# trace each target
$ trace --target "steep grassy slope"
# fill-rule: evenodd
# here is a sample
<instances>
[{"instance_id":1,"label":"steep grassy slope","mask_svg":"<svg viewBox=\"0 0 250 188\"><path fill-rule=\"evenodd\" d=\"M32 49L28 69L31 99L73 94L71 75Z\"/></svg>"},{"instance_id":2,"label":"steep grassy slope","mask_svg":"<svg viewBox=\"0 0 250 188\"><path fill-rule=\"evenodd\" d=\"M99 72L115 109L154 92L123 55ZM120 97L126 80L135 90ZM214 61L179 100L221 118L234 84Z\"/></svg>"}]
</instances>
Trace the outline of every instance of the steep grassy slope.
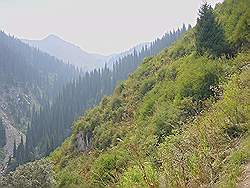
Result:
<instances>
[{"instance_id":1,"label":"steep grassy slope","mask_svg":"<svg viewBox=\"0 0 250 188\"><path fill-rule=\"evenodd\" d=\"M190 31L178 42L155 57L145 59L144 63L124 82L118 86L112 96L103 98L102 102L96 107L90 110L73 125L73 134L47 159L51 162L54 172L55 186L60 187L190 187L235 187L245 164L250 161L250 124L249 120L250 114L250 85L249 25L247 21L249 17L248 1L226 0L223 4L218 6L215 10L217 17L225 29L225 34L235 52L234 57L230 59L222 58L217 59L206 56L195 55L195 29ZM238 20L243 20L238 32L245 37L231 36L234 30L225 28L233 28Z\"/></svg>"},{"instance_id":2,"label":"steep grassy slope","mask_svg":"<svg viewBox=\"0 0 250 188\"><path fill-rule=\"evenodd\" d=\"M249 17L248 1L237 1L227 0L215 10L219 20L224 27L227 39L236 53L235 57L231 59L212 59L208 57L202 57L195 54L194 40L195 30L189 32L177 43L154 58L148 58L129 79L118 86L112 96L104 98L101 104L87 113L75 123L73 134L61 147L52 154L50 158L56 173L55 177L60 187L77 186L90 186L96 187L106 186L129 187L193 187L215 185L223 187L228 186L234 187L241 172L243 164L249 160L249 119L250 115L249 106L249 77L250 73L249 66L250 59L249 52L249 25L247 21ZM239 35L235 33L234 27L238 28Z\"/></svg>"},{"instance_id":3,"label":"steep grassy slope","mask_svg":"<svg viewBox=\"0 0 250 188\"><path fill-rule=\"evenodd\" d=\"M100 106L92 110L75 124L75 133L50 157L54 164L57 179L61 185L76 184L84 184L96 186L119 185L123 187L130 187L134 185L143 187L147 185L157 186L163 184L174 186L199 186L218 182L218 178L227 170L235 178L229 180L234 181L240 171L239 167L249 156L249 145L241 150L242 139L249 139L249 69L249 54L241 54L233 60L213 60L203 57L189 56L169 64L164 64L163 55L144 63L136 73L126 82L117 88L116 92L112 97L104 99ZM232 159L235 172L227 168ZM147 68L147 63L154 64L155 69ZM131 79L136 77L142 79Z\"/></svg>"}]
</instances>

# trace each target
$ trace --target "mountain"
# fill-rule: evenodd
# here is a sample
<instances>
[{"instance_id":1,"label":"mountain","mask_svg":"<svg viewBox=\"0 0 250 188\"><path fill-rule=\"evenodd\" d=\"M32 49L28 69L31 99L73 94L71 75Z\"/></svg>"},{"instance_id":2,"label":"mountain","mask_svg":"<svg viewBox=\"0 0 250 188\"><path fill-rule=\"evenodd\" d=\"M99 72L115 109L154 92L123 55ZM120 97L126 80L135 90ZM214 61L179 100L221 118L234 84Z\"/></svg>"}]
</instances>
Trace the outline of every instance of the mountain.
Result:
<instances>
[{"instance_id":1,"label":"mountain","mask_svg":"<svg viewBox=\"0 0 250 188\"><path fill-rule=\"evenodd\" d=\"M108 67L112 69L112 67L113 63L121 58L134 53L134 51L139 52L141 51L143 47L150 47L151 43L152 42L146 42L136 45L133 47L123 52L106 56L103 55L90 53L86 52L79 47L69 42L67 42L59 37L55 35L52 34L41 40L32 40L22 39L23 42L28 44L33 47L40 49L40 50L45 52L62 60L66 63L69 63L75 66L80 67L85 71L91 71L95 69L102 68L107 64Z\"/></svg>"},{"instance_id":2,"label":"mountain","mask_svg":"<svg viewBox=\"0 0 250 188\"><path fill-rule=\"evenodd\" d=\"M144 42L139 44L138 44L127 50L123 52L110 55L106 61L108 68L109 66L112 70L112 65L117 61L118 61L124 57L128 56L135 53L136 51L136 53L140 53L144 47L144 49L146 48L150 48L152 44L152 42Z\"/></svg>"},{"instance_id":3,"label":"mountain","mask_svg":"<svg viewBox=\"0 0 250 188\"><path fill-rule=\"evenodd\" d=\"M38 48L42 51L43 51L62 60L66 63L69 63L75 66L82 67L83 70L89 71L94 69L97 68L103 67L105 65L105 61L109 58L106 56L101 55L97 54L94 54L88 53L84 51L79 47L71 43L67 42L55 35L50 35L45 38L41 40L27 40L23 39L22 41L28 44L33 47Z\"/></svg>"},{"instance_id":4,"label":"mountain","mask_svg":"<svg viewBox=\"0 0 250 188\"><path fill-rule=\"evenodd\" d=\"M111 96L103 98L99 105L87 112L73 124L72 135L57 149L47 158L55 174L56 186L61 187L214 187L236 187L245 165L250 163L250 143L249 78L250 72L249 65L250 59L249 46L250 42L248 25L249 13L248 1L227 0L221 4L217 5L214 10L206 4L202 6L197 25L178 40L175 44L153 57L146 59L126 81L120 83ZM197 44L201 45L202 52L198 51ZM27 171L33 167L22 167ZM43 159L41 165L47 162Z\"/></svg>"},{"instance_id":5,"label":"mountain","mask_svg":"<svg viewBox=\"0 0 250 188\"><path fill-rule=\"evenodd\" d=\"M221 4L217 5L214 10L206 3L202 5L197 21L197 25L186 33L174 44L153 57L146 58L127 80L118 84L112 95L103 98L99 105L89 110L73 124L72 134L47 158L22 165L13 172L0 178L0 186L21 187L38 185L38 187L156 187L237 187L239 179L244 179L249 183L249 177L244 178L244 168L250 164L250 127L249 94L250 90L249 79L250 45L248 21L249 17L249 9L248 2L243 0L226 0Z\"/></svg>"},{"instance_id":6,"label":"mountain","mask_svg":"<svg viewBox=\"0 0 250 188\"><path fill-rule=\"evenodd\" d=\"M9 37L3 33L3 41L2 52L5 52L3 58L8 57L8 55L16 57L12 59L2 60L3 64L3 74L1 74L4 89L0 93L0 103L3 109L0 111L5 126L7 142L5 146L5 163L7 158L12 155L15 140L17 148L26 148L26 154L22 156L18 164L46 155L60 144L70 134L72 121L80 115L84 111L98 103L104 95L111 95L116 83L127 78L128 75L142 62L143 58L156 54L162 49L173 43L187 29L183 30L174 31L157 40L152 43L142 43L120 54L114 55L109 65L103 67L84 74L78 71L71 65L66 64L47 54L39 49L31 47L15 38ZM25 147L20 146L22 136ZM29 136L26 140L24 133ZM62 41L59 37L57 40ZM17 60L20 55L19 62ZM6 68L4 63L7 63ZM20 150L17 153L24 151Z\"/></svg>"},{"instance_id":7,"label":"mountain","mask_svg":"<svg viewBox=\"0 0 250 188\"><path fill-rule=\"evenodd\" d=\"M19 144L21 140L21 134L25 140L24 134L31 120L32 114L34 111L38 111L48 102L50 103L62 88L62 86L74 78L79 76L80 73L71 65L67 65L55 58L34 48L32 48L22 42L18 39L14 37L6 35L2 30L0 33L0 117L3 121L4 126L6 130L6 138L2 137L0 139L6 139L6 144L4 147L6 154L5 163L8 159L8 155L12 154L14 140L16 140L16 144Z\"/></svg>"},{"instance_id":8,"label":"mountain","mask_svg":"<svg viewBox=\"0 0 250 188\"><path fill-rule=\"evenodd\" d=\"M68 63L78 67L80 67L85 71L91 71L95 69L102 68L106 65L110 68L112 69L112 67L113 63L117 61L121 58L134 53L135 50L138 54L142 49L143 48L147 47L149 48L151 46L152 42L145 42L138 44L131 48L123 52L106 56L103 55L90 53L86 52L79 47L71 43L67 42L59 37L55 35L52 34L41 40L32 40L22 39L23 42L28 44L33 47L37 48L57 58L62 60L66 63Z\"/></svg>"},{"instance_id":9,"label":"mountain","mask_svg":"<svg viewBox=\"0 0 250 188\"><path fill-rule=\"evenodd\" d=\"M114 63L112 69L110 69L106 66L101 69L96 69L90 72L89 72L67 84L59 94L56 99L52 104L47 106L38 113L33 115L32 121L27 133L27 139L25 147L26 159L19 164L48 155L52 151L62 143L66 137L71 134L71 124L76 119L85 111L99 103L103 97L112 94L116 84L128 78L129 75L142 63L144 58L151 56L157 53L162 49L169 46L186 32L185 26L184 28L172 32L157 40L148 48L142 48L140 52L133 51L133 53L126 55L118 60ZM42 120L46 118L46 122Z\"/></svg>"}]
</instances>

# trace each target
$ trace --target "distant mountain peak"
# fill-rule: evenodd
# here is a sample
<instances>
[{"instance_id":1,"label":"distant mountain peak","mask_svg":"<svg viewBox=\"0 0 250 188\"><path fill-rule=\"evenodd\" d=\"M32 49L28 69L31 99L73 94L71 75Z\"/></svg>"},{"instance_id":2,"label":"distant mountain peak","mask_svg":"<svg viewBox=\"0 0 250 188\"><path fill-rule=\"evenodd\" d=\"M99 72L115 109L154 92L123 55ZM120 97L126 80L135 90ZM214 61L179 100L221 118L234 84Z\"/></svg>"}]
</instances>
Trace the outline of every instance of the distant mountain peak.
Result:
<instances>
[{"instance_id":1,"label":"distant mountain peak","mask_svg":"<svg viewBox=\"0 0 250 188\"><path fill-rule=\"evenodd\" d=\"M83 70L90 71L96 68L101 68L105 66L106 63L110 68L111 68L114 62L123 57L127 55L132 54L136 51L138 52L141 51L142 47L149 46L151 42L145 42L137 45L123 52L115 54L112 54L108 56L103 55L94 53L89 53L83 50L78 46L70 42L66 41L62 38L61 37L54 34L50 34L44 38L40 40L27 40L23 39L22 41L29 44L31 46L38 48L42 51L43 51L64 61L64 62L72 64L79 67L83 68Z\"/></svg>"},{"instance_id":2,"label":"distant mountain peak","mask_svg":"<svg viewBox=\"0 0 250 188\"><path fill-rule=\"evenodd\" d=\"M49 35L42 40L62 40L65 41L63 39L58 36L54 34L51 34Z\"/></svg>"},{"instance_id":3,"label":"distant mountain peak","mask_svg":"<svg viewBox=\"0 0 250 188\"><path fill-rule=\"evenodd\" d=\"M54 34L49 34L48 36L40 40L27 40L23 39L22 41L29 44L29 45L40 49L40 50L45 52L62 60L66 63L69 63L79 67L83 68L83 70L88 71L92 70L96 68L100 68L104 66L106 62L108 57L98 54L91 54L83 50L78 46L70 42L66 41L60 37Z\"/></svg>"}]
</instances>

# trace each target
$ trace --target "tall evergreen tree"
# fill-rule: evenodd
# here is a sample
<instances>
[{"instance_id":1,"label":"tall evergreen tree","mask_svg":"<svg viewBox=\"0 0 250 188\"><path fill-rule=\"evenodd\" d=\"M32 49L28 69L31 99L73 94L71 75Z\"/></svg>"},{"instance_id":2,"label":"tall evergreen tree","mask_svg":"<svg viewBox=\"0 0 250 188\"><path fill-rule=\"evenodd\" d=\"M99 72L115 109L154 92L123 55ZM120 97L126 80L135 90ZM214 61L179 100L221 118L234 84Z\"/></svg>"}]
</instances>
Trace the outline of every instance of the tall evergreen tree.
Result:
<instances>
[{"instance_id":1,"label":"tall evergreen tree","mask_svg":"<svg viewBox=\"0 0 250 188\"><path fill-rule=\"evenodd\" d=\"M21 141L17 148L16 153L16 160L17 164L23 164L25 161L25 151L23 137L21 137Z\"/></svg>"},{"instance_id":2,"label":"tall evergreen tree","mask_svg":"<svg viewBox=\"0 0 250 188\"><path fill-rule=\"evenodd\" d=\"M212 7L208 3L204 3L199 11L199 18L197 19L196 32L196 46L198 54L202 55L206 53L208 53L212 55L213 56L218 57L224 54L228 54L228 50L229 48L227 43L225 39L224 32L223 28L220 25L216 20L213 11Z\"/></svg>"},{"instance_id":3,"label":"tall evergreen tree","mask_svg":"<svg viewBox=\"0 0 250 188\"><path fill-rule=\"evenodd\" d=\"M16 155L16 151L17 149L16 144L16 140L14 140L13 151L13 156L15 159Z\"/></svg>"},{"instance_id":4,"label":"tall evergreen tree","mask_svg":"<svg viewBox=\"0 0 250 188\"><path fill-rule=\"evenodd\" d=\"M3 123L1 116L0 119L0 148L4 146L5 146L6 142L6 134L5 127Z\"/></svg>"}]
</instances>

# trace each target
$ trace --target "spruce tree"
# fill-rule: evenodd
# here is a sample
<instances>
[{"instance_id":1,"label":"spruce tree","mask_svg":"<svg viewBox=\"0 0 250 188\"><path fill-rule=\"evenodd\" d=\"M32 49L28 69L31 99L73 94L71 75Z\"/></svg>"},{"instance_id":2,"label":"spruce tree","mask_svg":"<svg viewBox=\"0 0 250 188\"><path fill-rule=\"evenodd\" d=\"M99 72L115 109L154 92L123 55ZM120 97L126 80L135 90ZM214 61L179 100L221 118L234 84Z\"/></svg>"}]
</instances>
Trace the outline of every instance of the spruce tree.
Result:
<instances>
[{"instance_id":1,"label":"spruce tree","mask_svg":"<svg viewBox=\"0 0 250 188\"><path fill-rule=\"evenodd\" d=\"M215 57L218 57L224 54L226 54L227 56L228 50L228 45L225 39L224 32L223 28L222 28L216 20L213 11L212 7L209 4L205 3L205 5L204 3L199 11L199 18L197 19L196 34L196 46L198 54L203 55L207 53Z\"/></svg>"},{"instance_id":2,"label":"spruce tree","mask_svg":"<svg viewBox=\"0 0 250 188\"><path fill-rule=\"evenodd\" d=\"M16 140L14 140L13 153L13 158L17 157L16 156L16 151L17 149L16 144Z\"/></svg>"},{"instance_id":3,"label":"spruce tree","mask_svg":"<svg viewBox=\"0 0 250 188\"><path fill-rule=\"evenodd\" d=\"M5 146L6 142L6 133L5 128L3 124L2 118L0 116L0 148Z\"/></svg>"},{"instance_id":4,"label":"spruce tree","mask_svg":"<svg viewBox=\"0 0 250 188\"><path fill-rule=\"evenodd\" d=\"M25 158L25 153L24 146L23 137L21 137L21 141L17 148L16 153L16 158L17 164L23 164L25 160L24 156Z\"/></svg>"}]
</instances>

